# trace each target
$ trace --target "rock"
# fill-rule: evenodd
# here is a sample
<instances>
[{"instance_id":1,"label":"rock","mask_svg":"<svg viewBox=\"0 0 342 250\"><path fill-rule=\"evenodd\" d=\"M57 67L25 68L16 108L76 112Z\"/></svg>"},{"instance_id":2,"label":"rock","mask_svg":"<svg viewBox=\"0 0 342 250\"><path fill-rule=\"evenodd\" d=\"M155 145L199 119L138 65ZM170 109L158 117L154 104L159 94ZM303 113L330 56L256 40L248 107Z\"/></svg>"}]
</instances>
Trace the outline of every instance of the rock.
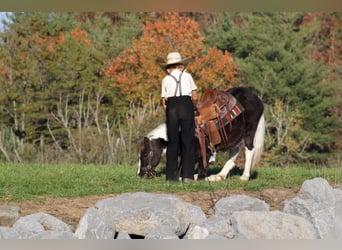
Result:
<instances>
[{"instance_id":1,"label":"rock","mask_svg":"<svg viewBox=\"0 0 342 250\"><path fill-rule=\"evenodd\" d=\"M0 239L149 239L316 239L320 238L329 239L342 238L342 189L333 189L325 179L318 178L304 182L297 197L285 201L284 211L269 211L269 205L263 201L244 195L237 195L220 199L211 210L211 215L208 219L199 207L182 201L175 196L166 194L157 194L140 192L131 194L125 194L98 202L94 207L88 208L80 220L75 233L73 233L70 226L58 219L48 214L42 213L33 214L17 219L12 227L0 227Z\"/></svg>"},{"instance_id":2,"label":"rock","mask_svg":"<svg viewBox=\"0 0 342 250\"><path fill-rule=\"evenodd\" d=\"M319 238L326 239L330 239L337 238L336 229L336 218L335 209L336 198L335 193L333 189L325 179L319 178L314 178L314 179L305 181L303 184L297 197L285 201L284 212L304 218L311 223L314 227Z\"/></svg>"},{"instance_id":3,"label":"rock","mask_svg":"<svg viewBox=\"0 0 342 250\"><path fill-rule=\"evenodd\" d=\"M234 231L230 224L228 224L226 218L222 217L224 216L219 216L215 215L206 220L202 225L204 227L208 229L209 233L215 235L219 235L221 236L229 239L234 238Z\"/></svg>"},{"instance_id":4,"label":"rock","mask_svg":"<svg viewBox=\"0 0 342 250\"><path fill-rule=\"evenodd\" d=\"M20 218L21 212L20 208L14 206L10 206L4 205L6 206L0 206L0 225L8 226L12 225Z\"/></svg>"},{"instance_id":5,"label":"rock","mask_svg":"<svg viewBox=\"0 0 342 250\"><path fill-rule=\"evenodd\" d=\"M173 195L138 192L139 193L125 194L112 198L101 201L96 204L98 220L103 222L103 218L110 218L112 223L116 226L116 231L125 231L131 234L145 236L159 225L168 225L176 235L180 236L184 234L191 223L199 224L206 220L205 213L198 207L182 201Z\"/></svg>"},{"instance_id":6,"label":"rock","mask_svg":"<svg viewBox=\"0 0 342 250\"><path fill-rule=\"evenodd\" d=\"M243 211L239 212L234 212L231 219L232 221L232 225L236 232L236 238L245 239L315 239L316 235L314 227L307 221L305 219L278 211L264 212L266 211Z\"/></svg>"},{"instance_id":7,"label":"rock","mask_svg":"<svg viewBox=\"0 0 342 250\"><path fill-rule=\"evenodd\" d=\"M179 238L168 225L159 225L156 227L146 235L145 239L179 239Z\"/></svg>"},{"instance_id":8,"label":"rock","mask_svg":"<svg viewBox=\"0 0 342 250\"><path fill-rule=\"evenodd\" d=\"M5 239L20 239L22 238L20 233L16 230L12 228L6 227L0 227L0 240Z\"/></svg>"},{"instance_id":9,"label":"rock","mask_svg":"<svg viewBox=\"0 0 342 250\"><path fill-rule=\"evenodd\" d=\"M210 234L206 239L205 237L206 241L208 239L213 239L217 240L228 239L220 235L214 234Z\"/></svg>"},{"instance_id":10,"label":"rock","mask_svg":"<svg viewBox=\"0 0 342 250\"><path fill-rule=\"evenodd\" d=\"M30 239L58 239L62 240L77 239L75 235L73 233L69 232L48 231L44 231L34 235Z\"/></svg>"},{"instance_id":11,"label":"rock","mask_svg":"<svg viewBox=\"0 0 342 250\"><path fill-rule=\"evenodd\" d=\"M19 218L12 227L21 234L21 238L30 238L37 234L41 233L45 231L69 232L71 232L71 227L62 221L48 214L44 213L37 213L35 214L34 214Z\"/></svg>"},{"instance_id":12,"label":"rock","mask_svg":"<svg viewBox=\"0 0 342 250\"><path fill-rule=\"evenodd\" d=\"M190 227L189 232L186 234L185 239L206 239L209 235L210 234L208 229L205 227L197 225L193 225L195 226Z\"/></svg>"},{"instance_id":13,"label":"rock","mask_svg":"<svg viewBox=\"0 0 342 250\"><path fill-rule=\"evenodd\" d=\"M80 220L79 224L75 232L75 236L79 239L114 239L116 231L115 224L114 225L113 220L109 215L109 213L102 211L97 208L92 207L87 209L86 212Z\"/></svg>"},{"instance_id":14,"label":"rock","mask_svg":"<svg viewBox=\"0 0 342 250\"><path fill-rule=\"evenodd\" d=\"M218 201L210 212L213 214L222 216L228 220L232 213L236 211L269 211L269 205L263 201L259 199L250 197L245 195L233 195L235 196L225 197L227 198L222 198Z\"/></svg>"},{"instance_id":15,"label":"rock","mask_svg":"<svg viewBox=\"0 0 342 250\"><path fill-rule=\"evenodd\" d=\"M335 219L336 231L336 235L338 239L342 239L342 189L336 189L335 192L336 197L335 210Z\"/></svg>"},{"instance_id":16,"label":"rock","mask_svg":"<svg viewBox=\"0 0 342 250\"><path fill-rule=\"evenodd\" d=\"M130 235L126 232L118 232L116 237L114 238L117 239L131 239Z\"/></svg>"}]
</instances>

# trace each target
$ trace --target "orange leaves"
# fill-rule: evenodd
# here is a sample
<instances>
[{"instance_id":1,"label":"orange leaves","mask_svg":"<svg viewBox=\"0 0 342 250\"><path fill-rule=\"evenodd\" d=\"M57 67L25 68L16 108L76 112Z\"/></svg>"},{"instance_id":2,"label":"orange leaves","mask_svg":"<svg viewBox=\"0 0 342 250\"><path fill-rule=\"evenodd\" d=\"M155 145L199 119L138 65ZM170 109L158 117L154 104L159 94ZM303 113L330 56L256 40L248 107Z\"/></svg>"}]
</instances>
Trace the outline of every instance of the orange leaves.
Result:
<instances>
[{"instance_id":1,"label":"orange leaves","mask_svg":"<svg viewBox=\"0 0 342 250\"><path fill-rule=\"evenodd\" d=\"M7 71L6 71L4 63L0 61L0 76L5 76L7 73Z\"/></svg>"},{"instance_id":2,"label":"orange leaves","mask_svg":"<svg viewBox=\"0 0 342 250\"><path fill-rule=\"evenodd\" d=\"M59 33L57 36L53 37L52 36L44 38L39 36L39 35L37 32L33 34L32 39L34 43L36 49L40 49L40 48L44 47L50 52L52 52L54 49L56 45L61 44L65 41L65 36L63 33Z\"/></svg>"},{"instance_id":3,"label":"orange leaves","mask_svg":"<svg viewBox=\"0 0 342 250\"><path fill-rule=\"evenodd\" d=\"M201 34L199 24L195 21L187 16L176 13L167 13L159 19L154 21L146 21L144 28L143 35L138 39L133 40L133 46L123 52L103 69L102 74L112 79L112 86L119 87L121 93L129 99L143 102L147 102L151 93L156 103L160 98L160 94L161 80L165 74L160 67L158 63L164 63L169 52L176 51L180 52L183 57L190 57L191 59L188 70L193 76L200 90L210 87L224 89L228 88L226 82L234 83L236 79L235 76L236 69L231 54L227 52L222 52L216 48L206 49L204 45L204 38Z\"/></svg>"},{"instance_id":4,"label":"orange leaves","mask_svg":"<svg viewBox=\"0 0 342 250\"><path fill-rule=\"evenodd\" d=\"M237 66L233 63L233 59L231 55L228 51L223 52L214 47L208 50L207 54L197 59L191 67L190 70L194 72L195 79L200 90L203 90L209 88L222 89L224 90L228 88L233 86L236 81L236 74Z\"/></svg>"},{"instance_id":5,"label":"orange leaves","mask_svg":"<svg viewBox=\"0 0 342 250\"><path fill-rule=\"evenodd\" d=\"M60 32L59 34L55 36L41 37L37 32L32 35L32 40L36 49L40 50L42 48L46 48L50 53L54 50L56 46L64 43L66 39L66 38L70 37L79 43L82 43L88 46L92 46L93 45L92 40L88 39L88 35L86 31L81 29L80 27L76 27L69 32L64 33Z\"/></svg>"},{"instance_id":6,"label":"orange leaves","mask_svg":"<svg viewBox=\"0 0 342 250\"><path fill-rule=\"evenodd\" d=\"M80 27L76 27L76 28L70 31L70 35L75 41L84 43L85 44L89 46L91 46L93 45L92 41L88 39L88 35L86 31L81 29Z\"/></svg>"}]
</instances>

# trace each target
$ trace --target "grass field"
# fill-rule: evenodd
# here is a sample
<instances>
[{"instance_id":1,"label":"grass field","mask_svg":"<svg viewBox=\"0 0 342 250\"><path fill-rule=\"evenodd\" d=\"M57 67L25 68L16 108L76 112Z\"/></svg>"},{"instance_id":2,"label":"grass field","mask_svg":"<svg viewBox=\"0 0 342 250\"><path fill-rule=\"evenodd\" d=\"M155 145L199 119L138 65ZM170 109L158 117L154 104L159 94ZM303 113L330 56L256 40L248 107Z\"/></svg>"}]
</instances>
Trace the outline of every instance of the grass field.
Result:
<instances>
[{"instance_id":1,"label":"grass field","mask_svg":"<svg viewBox=\"0 0 342 250\"><path fill-rule=\"evenodd\" d=\"M342 184L342 167L325 168L296 166L285 168L265 167L261 167L256 170L254 178L247 182L242 182L238 179L240 174L238 170L232 172L226 181L215 182L198 181L192 184L172 183L165 182L165 175L161 173L160 176L153 179L141 179L136 177L136 167L130 166L86 165L64 165L42 164L10 164L0 163L0 201L9 201L37 200L49 197L79 197L91 195L110 194L116 194L141 191L148 192L166 192L209 191L228 189L243 189L248 191L252 191L283 186L294 186L301 185L304 180L310 179L316 177L322 177L328 180L332 184ZM214 168L209 171L214 172L220 170Z\"/></svg>"}]
</instances>

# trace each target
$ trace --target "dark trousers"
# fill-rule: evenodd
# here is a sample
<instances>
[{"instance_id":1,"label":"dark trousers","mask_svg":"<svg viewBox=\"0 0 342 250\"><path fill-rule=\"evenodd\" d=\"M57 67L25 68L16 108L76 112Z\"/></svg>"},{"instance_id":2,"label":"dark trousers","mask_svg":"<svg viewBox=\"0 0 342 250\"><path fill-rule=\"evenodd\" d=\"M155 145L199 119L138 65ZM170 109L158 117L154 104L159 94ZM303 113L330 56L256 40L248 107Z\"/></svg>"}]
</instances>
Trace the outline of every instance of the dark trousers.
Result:
<instances>
[{"instance_id":1,"label":"dark trousers","mask_svg":"<svg viewBox=\"0 0 342 250\"><path fill-rule=\"evenodd\" d=\"M166 180L171 180L175 181L179 179L179 173L184 178L189 178L193 179L194 175L195 154L194 143L194 137L195 127L193 107L192 101L190 96L181 96L179 97L172 97L167 99L166 117L167 129L168 143L166 157L167 157L166 168ZM178 156L180 152L182 168L180 173L178 170Z\"/></svg>"}]
</instances>

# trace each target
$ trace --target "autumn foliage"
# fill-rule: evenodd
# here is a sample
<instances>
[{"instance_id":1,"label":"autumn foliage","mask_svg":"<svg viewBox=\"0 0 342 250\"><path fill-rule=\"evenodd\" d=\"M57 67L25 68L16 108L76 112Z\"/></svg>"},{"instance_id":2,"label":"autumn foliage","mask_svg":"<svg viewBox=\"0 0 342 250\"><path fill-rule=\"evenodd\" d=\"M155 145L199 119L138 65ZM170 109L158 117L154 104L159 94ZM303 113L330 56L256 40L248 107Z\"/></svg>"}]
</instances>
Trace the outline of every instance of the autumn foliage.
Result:
<instances>
[{"instance_id":1,"label":"autumn foliage","mask_svg":"<svg viewBox=\"0 0 342 250\"><path fill-rule=\"evenodd\" d=\"M165 74L158 64L166 61L166 57L169 52L176 51L180 52L183 57L190 57L191 59L187 70L192 74L200 91L209 88L228 89L236 80L236 66L233 62L232 56L228 51L223 52L214 47L207 49L204 44L204 38L201 34L199 24L192 19L188 17L183 16L178 13L167 13L161 18L154 21L146 21L143 34L140 38L133 41L133 46L123 52L103 69L102 74L111 78L111 86L118 87L122 95L129 96L132 100L145 103L151 94L155 102L159 101L161 81Z\"/></svg>"},{"instance_id":2,"label":"autumn foliage","mask_svg":"<svg viewBox=\"0 0 342 250\"><path fill-rule=\"evenodd\" d=\"M38 49L43 48L45 47L50 53L54 50L56 46L64 43L67 38L71 38L75 40L76 42L81 43L82 43L88 46L93 46L92 42L89 38L88 40L88 35L86 31L81 29L80 27L76 27L69 32L63 33L61 32L57 34L59 35L54 36L42 37L36 32L32 37L33 43L37 50Z\"/></svg>"},{"instance_id":3,"label":"autumn foliage","mask_svg":"<svg viewBox=\"0 0 342 250\"><path fill-rule=\"evenodd\" d=\"M342 64L342 58L340 57L342 50L342 42L337 31L342 29L342 18L335 18L327 13L321 12L317 13L308 13L304 18L304 26L314 25L318 25L312 39L313 42L316 46L314 51L310 51L310 57L314 60L318 61L323 60L323 62L329 65L337 64L340 65Z\"/></svg>"}]
</instances>

